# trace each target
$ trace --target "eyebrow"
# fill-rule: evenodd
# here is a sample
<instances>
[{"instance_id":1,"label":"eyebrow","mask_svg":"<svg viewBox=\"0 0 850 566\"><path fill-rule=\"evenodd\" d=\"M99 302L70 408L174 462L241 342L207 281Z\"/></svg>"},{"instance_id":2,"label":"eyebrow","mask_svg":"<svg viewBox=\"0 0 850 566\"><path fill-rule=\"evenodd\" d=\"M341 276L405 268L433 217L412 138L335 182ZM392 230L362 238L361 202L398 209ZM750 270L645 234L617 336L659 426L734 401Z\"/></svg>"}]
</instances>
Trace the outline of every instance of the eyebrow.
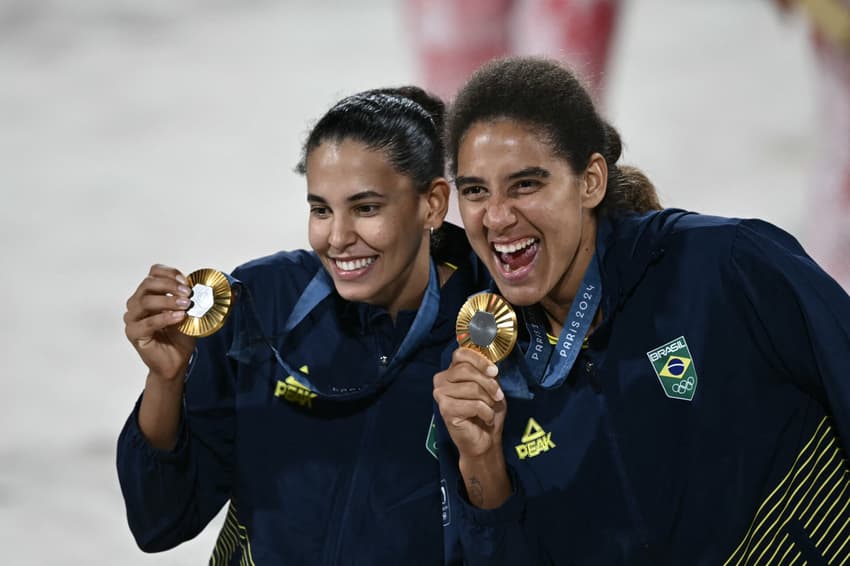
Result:
<instances>
[{"instance_id":1,"label":"eyebrow","mask_svg":"<svg viewBox=\"0 0 850 566\"><path fill-rule=\"evenodd\" d=\"M541 167L537 166L531 166L516 172L508 175L507 180L515 180L519 178L529 177L533 177L548 178L550 175L549 171Z\"/></svg>"},{"instance_id":2,"label":"eyebrow","mask_svg":"<svg viewBox=\"0 0 850 566\"><path fill-rule=\"evenodd\" d=\"M384 195L373 190L366 190L347 197L346 201L350 203L372 198L385 199ZM308 192L307 201L314 203L327 204L327 200L319 196Z\"/></svg>"},{"instance_id":3,"label":"eyebrow","mask_svg":"<svg viewBox=\"0 0 850 566\"><path fill-rule=\"evenodd\" d=\"M506 180L510 181L522 178L533 177L546 178L550 177L550 172L542 167L536 166L530 166L510 174L506 178ZM454 178L456 186L460 186L468 184L485 184L484 178L476 177L458 176Z\"/></svg>"},{"instance_id":4,"label":"eyebrow","mask_svg":"<svg viewBox=\"0 0 850 566\"><path fill-rule=\"evenodd\" d=\"M456 186L459 186L467 184L484 184L484 180L479 177L455 176L455 182Z\"/></svg>"}]
</instances>

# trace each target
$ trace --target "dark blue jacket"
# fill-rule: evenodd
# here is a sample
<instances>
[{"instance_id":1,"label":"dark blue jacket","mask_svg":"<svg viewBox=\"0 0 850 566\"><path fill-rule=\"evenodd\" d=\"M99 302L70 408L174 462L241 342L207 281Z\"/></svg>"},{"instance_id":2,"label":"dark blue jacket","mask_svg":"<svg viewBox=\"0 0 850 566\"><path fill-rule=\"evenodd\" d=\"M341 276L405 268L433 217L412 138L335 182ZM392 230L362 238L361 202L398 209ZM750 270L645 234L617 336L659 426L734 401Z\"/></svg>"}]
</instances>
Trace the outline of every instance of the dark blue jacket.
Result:
<instances>
[{"instance_id":1,"label":"dark blue jacket","mask_svg":"<svg viewBox=\"0 0 850 566\"><path fill-rule=\"evenodd\" d=\"M497 510L483 511L469 505L457 467L457 453L439 421L441 466L448 491L446 536L447 562L474 564L797 564L846 563L850 558L850 482L846 458L850 444L850 297L808 257L792 236L762 221L722 219L670 210L600 223L597 249L601 263L603 320L560 387L544 391L514 371L503 370L500 378L509 396L503 443L515 493ZM515 394L527 387L534 399L517 398Z\"/></svg>"},{"instance_id":2,"label":"dark blue jacket","mask_svg":"<svg viewBox=\"0 0 850 566\"><path fill-rule=\"evenodd\" d=\"M449 226L439 259L459 267L441 290L436 320L412 355L397 361L393 355L417 313L400 312L395 325L383 309L345 302L333 293L321 302L288 334L283 327L295 305L322 267L315 254L303 251L281 253L248 263L233 272L242 285L236 309L221 332L200 340L186 380L185 404L178 446L171 452L156 451L145 441L138 428L137 409L130 415L118 442L118 470L131 530L143 551L163 551L197 535L228 501L230 510L211 559L212 564L441 564L443 554L438 462L426 445L432 425L432 380L439 368L441 351L453 340L457 310L470 293L487 285L461 230ZM346 391L377 382L377 390L354 400L330 400L298 384L309 381L322 391ZM277 349L291 373L278 364L271 346Z\"/></svg>"}]
</instances>

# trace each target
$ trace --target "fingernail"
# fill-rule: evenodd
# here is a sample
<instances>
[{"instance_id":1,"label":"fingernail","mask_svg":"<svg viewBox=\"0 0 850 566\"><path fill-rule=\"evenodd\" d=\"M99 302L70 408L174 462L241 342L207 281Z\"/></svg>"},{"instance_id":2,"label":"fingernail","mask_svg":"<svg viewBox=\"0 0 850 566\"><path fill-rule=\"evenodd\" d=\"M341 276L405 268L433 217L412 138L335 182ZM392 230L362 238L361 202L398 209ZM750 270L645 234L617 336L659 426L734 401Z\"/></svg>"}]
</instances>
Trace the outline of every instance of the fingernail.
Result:
<instances>
[{"instance_id":1,"label":"fingernail","mask_svg":"<svg viewBox=\"0 0 850 566\"><path fill-rule=\"evenodd\" d=\"M171 317L175 319L179 319L183 317L185 315L185 311L179 310L175 311L171 311Z\"/></svg>"},{"instance_id":2,"label":"fingernail","mask_svg":"<svg viewBox=\"0 0 850 566\"><path fill-rule=\"evenodd\" d=\"M187 279L182 275L178 274L176 277L177 281L182 284L185 285L189 284L188 283Z\"/></svg>"},{"instance_id":3,"label":"fingernail","mask_svg":"<svg viewBox=\"0 0 850 566\"><path fill-rule=\"evenodd\" d=\"M185 298L180 298L176 300L176 304L180 307L184 308L189 306L191 302L189 299Z\"/></svg>"},{"instance_id":4,"label":"fingernail","mask_svg":"<svg viewBox=\"0 0 850 566\"><path fill-rule=\"evenodd\" d=\"M494 377L498 375L498 367L494 365L489 365L486 370L486 374L491 377Z\"/></svg>"},{"instance_id":5,"label":"fingernail","mask_svg":"<svg viewBox=\"0 0 850 566\"><path fill-rule=\"evenodd\" d=\"M191 290L186 286L182 285L178 287L178 292L183 295L188 296L186 297L190 296Z\"/></svg>"},{"instance_id":6,"label":"fingernail","mask_svg":"<svg viewBox=\"0 0 850 566\"><path fill-rule=\"evenodd\" d=\"M506 397L505 396L501 388L499 388L496 393L495 398L496 401L500 401L504 399Z\"/></svg>"}]
</instances>

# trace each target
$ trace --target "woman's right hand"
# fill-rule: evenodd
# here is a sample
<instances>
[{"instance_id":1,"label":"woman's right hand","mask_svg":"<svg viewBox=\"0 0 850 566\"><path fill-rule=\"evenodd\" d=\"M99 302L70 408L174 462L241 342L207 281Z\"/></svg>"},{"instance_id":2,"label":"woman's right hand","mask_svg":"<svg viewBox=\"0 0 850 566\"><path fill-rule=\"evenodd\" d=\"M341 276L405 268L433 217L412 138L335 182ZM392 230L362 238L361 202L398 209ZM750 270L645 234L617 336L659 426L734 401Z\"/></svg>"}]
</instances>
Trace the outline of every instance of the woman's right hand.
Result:
<instances>
[{"instance_id":1,"label":"woman's right hand","mask_svg":"<svg viewBox=\"0 0 850 566\"><path fill-rule=\"evenodd\" d=\"M188 287L186 278L176 269L158 264L151 267L149 273L126 303L126 312L124 316L125 334L149 370L149 378L165 382L172 382L178 379L182 379L195 345L195 338L187 336L179 332L176 327L186 316L186 311L190 306L191 291Z\"/></svg>"},{"instance_id":2,"label":"woman's right hand","mask_svg":"<svg viewBox=\"0 0 850 566\"><path fill-rule=\"evenodd\" d=\"M453 354L452 363L448 369L435 375L434 382L434 397L438 404L440 413L451 438L459 452L458 466L465 485L470 504L483 509L494 509L502 505L510 496L512 489L506 466L502 445L502 437L507 407L504 394L497 380L498 368L483 356L467 348L457 348Z\"/></svg>"},{"instance_id":3,"label":"woman's right hand","mask_svg":"<svg viewBox=\"0 0 850 566\"><path fill-rule=\"evenodd\" d=\"M498 371L497 367L479 353L467 348L457 348L453 354L450 368L436 374L434 378L434 396L447 429L459 452L462 457L477 458L496 451L501 452L502 433L506 411L505 397L496 378Z\"/></svg>"}]
</instances>

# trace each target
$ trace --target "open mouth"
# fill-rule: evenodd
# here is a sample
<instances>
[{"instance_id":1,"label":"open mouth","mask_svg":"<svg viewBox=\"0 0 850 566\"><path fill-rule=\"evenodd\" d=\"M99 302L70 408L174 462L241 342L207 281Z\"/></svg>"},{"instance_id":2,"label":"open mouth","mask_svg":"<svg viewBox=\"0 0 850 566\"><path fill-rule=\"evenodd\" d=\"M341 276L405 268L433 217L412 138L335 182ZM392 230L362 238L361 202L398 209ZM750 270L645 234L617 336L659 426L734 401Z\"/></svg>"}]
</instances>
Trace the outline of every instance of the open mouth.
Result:
<instances>
[{"instance_id":1,"label":"open mouth","mask_svg":"<svg viewBox=\"0 0 850 566\"><path fill-rule=\"evenodd\" d=\"M530 237L525 238L509 243L493 243L491 246L495 256L502 275L510 279L515 279L524 275L530 270L533 262L536 257L539 250L539 239Z\"/></svg>"},{"instance_id":2,"label":"open mouth","mask_svg":"<svg viewBox=\"0 0 850 566\"><path fill-rule=\"evenodd\" d=\"M336 273L340 278L347 279L353 279L361 276L366 273L379 257L377 256L368 256L370 257L347 258L331 258L331 263Z\"/></svg>"}]
</instances>

